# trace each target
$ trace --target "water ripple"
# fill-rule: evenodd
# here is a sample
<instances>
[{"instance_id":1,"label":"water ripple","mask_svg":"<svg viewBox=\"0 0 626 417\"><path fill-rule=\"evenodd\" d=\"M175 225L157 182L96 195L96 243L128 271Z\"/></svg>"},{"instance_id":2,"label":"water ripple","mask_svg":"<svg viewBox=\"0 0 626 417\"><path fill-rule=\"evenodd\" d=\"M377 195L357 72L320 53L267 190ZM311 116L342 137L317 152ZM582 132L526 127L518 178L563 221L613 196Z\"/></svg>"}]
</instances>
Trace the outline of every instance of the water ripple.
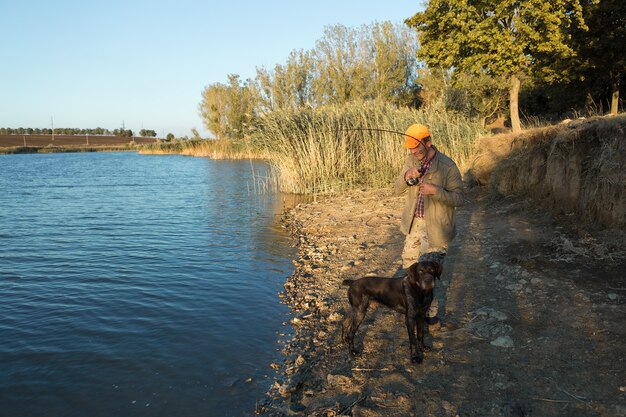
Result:
<instances>
[{"instance_id":1,"label":"water ripple","mask_svg":"<svg viewBox=\"0 0 626 417\"><path fill-rule=\"evenodd\" d=\"M283 207L276 196L251 196L244 185L254 169L257 176L267 168L262 164L170 156L144 156L128 153L87 153L83 154L13 155L1 156L0 179L0 320L0 408L3 416L103 416L166 415L187 416L210 415L216 410L231 410L230 415L250 415L256 401L271 384L268 365L277 358L276 334L288 313L276 296L292 267L289 237L272 224Z\"/></svg>"}]
</instances>

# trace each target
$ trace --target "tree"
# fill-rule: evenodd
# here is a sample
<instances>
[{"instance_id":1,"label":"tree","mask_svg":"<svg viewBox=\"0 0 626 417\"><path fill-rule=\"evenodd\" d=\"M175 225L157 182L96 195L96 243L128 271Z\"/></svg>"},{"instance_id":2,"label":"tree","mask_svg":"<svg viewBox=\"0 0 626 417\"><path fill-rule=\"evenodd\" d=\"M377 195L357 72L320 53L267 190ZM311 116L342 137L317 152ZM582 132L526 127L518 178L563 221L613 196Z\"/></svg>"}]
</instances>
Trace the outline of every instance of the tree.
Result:
<instances>
[{"instance_id":1,"label":"tree","mask_svg":"<svg viewBox=\"0 0 626 417\"><path fill-rule=\"evenodd\" d=\"M611 103L610 110L613 115L618 113L620 82L626 75L626 2L622 0L601 0L597 2L589 2L584 9L584 17L589 29L588 33L578 33L574 35L582 64L583 72L587 78L608 86L610 90Z\"/></svg>"},{"instance_id":2,"label":"tree","mask_svg":"<svg viewBox=\"0 0 626 417\"><path fill-rule=\"evenodd\" d=\"M175 135L171 133L168 133L166 137L167 142L168 141L171 141L175 139Z\"/></svg>"},{"instance_id":3,"label":"tree","mask_svg":"<svg viewBox=\"0 0 626 417\"><path fill-rule=\"evenodd\" d=\"M394 25L389 22L375 23L354 29L339 25L326 27L324 34L312 51L292 51L289 56L285 65L278 64L271 71L265 68L257 69L255 86L261 102L261 112L289 109L299 109L305 106L315 107L332 103L346 103L352 100L378 99L402 104L414 101L416 87L415 82L417 41L414 31L403 25Z\"/></svg>"},{"instance_id":4,"label":"tree","mask_svg":"<svg viewBox=\"0 0 626 417\"><path fill-rule=\"evenodd\" d=\"M313 76L314 61L311 53L301 50L291 52L288 58L286 65L277 64L272 72L262 68L257 68L257 75L255 79L255 85L260 102L262 112L269 111L274 111L284 109L298 109L315 101L312 96L311 83Z\"/></svg>"},{"instance_id":5,"label":"tree","mask_svg":"<svg viewBox=\"0 0 626 417\"><path fill-rule=\"evenodd\" d=\"M217 139L221 139L225 137L227 130L226 107L227 109L227 96L226 92L227 88L224 84L216 83L206 87L202 94L202 100L199 107L200 113L206 128L213 133Z\"/></svg>"},{"instance_id":6,"label":"tree","mask_svg":"<svg viewBox=\"0 0 626 417\"><path fill-rule=\"evenodd\" d=\"M479 75L503 76L509 80L509 109L513 131L518 133L521 129L519 114L519 95L522 77L537 73L549 66L550 59L568 59L576 54L568 43L568 36L574 27L585 29L580 0L472 0L430 0L425 11L417 13L405 23L417 30L421 46L418 54L429 66L452 69L457 73L467 72ZM552 72L551 76L558 75Z\"/></svg>"},{"instance_id":7,"label":"tree","mask_svg":"<svg viewBox=\"0 0 626 417\"><path fill-rule=\"evenodd\" d=\"M504 104L506 100L506 83L500 78L495 78L484 74L478 75L467 73L456 73L453 78L452 71L440 68L424 68L419 71L419 79L422 89L420 93L423 103L430 106L442 100L446 108L460 112L471 118L479 118L482 127L485 127L487 119L505 112Z\"/></svg>"},{"instance_id":8,"label":"tree","mask_svg":"<svg viewBox=\"0 0 626 417\"><path fill-rule=\"evenodd\" d=\"M258 68L255 79L242 81L237 74L230 74L226 83L217 83L205 87L199 109L205 126L218 138L226 137L235 138L243 137L256 118L263 114L279 110L299 110L305 107L315 108L329 104L345 104L354 100L374 100L389 101L398 105L418 106L419 87L416 83L417 61L416 57L417 39L414 31L406 26L384 22L353 29L338 25L325 28L324 36L316 43L316 47L310 51L299 50L291 52L285 64L277 64L272 69Z\"/></svg>"},{"instance_id":9,"label":"tree","mask_svg":"<svg viewBox=\"0 0 626 417\"><path fill-rule=\"evenodd\" d=\"M228 136L235 139L242 139L245 135L246 126L249 124L253 117L255 105L254 95L249 79L242 83L238 74L230 74L228 77L228 84L226 90L226 105L227 133Z\"/></svg>"},{"instance_id":10,"label":"tree","mask_svg":"<svg viewBox=\"0 0 626 417\"><path fill-rule=\"evenodd\" d=\"M133 131L129 129L120 128L118 129L114 129L113 134L113 135L123 137L133 137L134 135Z\"/></svg>"},{"instance_id":11,"label":"tree","mask_svg":"<svg viewBox=\"0 0 626 417\"><path fill-rule=\"evenodd\" d=\"M206 87L203 93L203 98L200 104L199 109L205 125L214 135L218 140L226 137L234 139L241 139L245 136L245 131L248 125L253 118L257 104L254 90L249 80L242 83L238 74L228 74L228 84L217 83Z\"/></svg>"},{"instance_id":12,"label":"tree","mask_svg":"<svg viewBox=\"0 0 626 417\"><path fill-rule=\"evenodd\" d=\"M416 64L417 39L414 34L404 27L394 25L389 22L380 23L376 22L366 28L364 36L366 37L367 45L366 49L370 53L365 58L365 66L369 62L370 80L366 85L368 98L372 98L399 104L403 97L403 93L414 88L413 82L416 77L417 62Z\"/></svg>"},{"instance_id":13,"label":"tree","mask_svg":"<svg viewBox=\"0 0 626 417\"><path fill-rule=\"evenodd\" d=\"M346 103L353 99L360 98L366 84L367 79L365 67L363 61L359 56L359 46L357 30L341 25L325 27L324 36L316 44L315 50L316 70L315 78L313 82L314 94L324 103Z\"/></svg>"}]
</instances>

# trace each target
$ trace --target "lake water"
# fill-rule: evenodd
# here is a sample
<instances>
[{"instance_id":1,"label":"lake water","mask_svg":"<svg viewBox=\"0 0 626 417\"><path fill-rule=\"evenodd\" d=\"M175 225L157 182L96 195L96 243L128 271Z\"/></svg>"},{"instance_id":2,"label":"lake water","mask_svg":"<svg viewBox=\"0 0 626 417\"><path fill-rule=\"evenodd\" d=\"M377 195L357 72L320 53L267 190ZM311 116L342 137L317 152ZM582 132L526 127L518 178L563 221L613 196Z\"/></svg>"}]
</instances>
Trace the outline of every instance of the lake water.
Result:
<instances>
[{"instance_id":1,"label":"lake water","mask_svg":"<svg viewBox=\"0 0 626 417\"><path fill-rule=\"evenodd\" d=\"M290 239L277 222L285 202L280 195L255 193L253 177L266 175L266 165L247 161L219 161L179 156L144 156L132 153L72 153L60 154L0 155L0 415L4 417L103 416L253 416L255 404L272 384L271 362L279 359L278 334L289 330L281 324L289 319L289 310L277 297L287 276L291 273L294 254Z\"/></svg>"}]
</instances>

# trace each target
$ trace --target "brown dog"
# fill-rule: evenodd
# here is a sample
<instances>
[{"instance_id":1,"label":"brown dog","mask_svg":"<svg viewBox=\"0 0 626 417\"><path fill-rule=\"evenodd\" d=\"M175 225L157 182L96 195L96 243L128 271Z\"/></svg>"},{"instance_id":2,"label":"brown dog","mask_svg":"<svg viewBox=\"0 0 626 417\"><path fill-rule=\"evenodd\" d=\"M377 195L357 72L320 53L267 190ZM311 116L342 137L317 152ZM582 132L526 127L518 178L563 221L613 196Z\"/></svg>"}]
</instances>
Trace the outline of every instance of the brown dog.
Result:
<instances>
[{"instance_id":1,"label":"brown dog","mask_svg":"<svg viewBox=\"0 0 626 417\"><path fill-rule=\"evenodd\" d=\"M435 278L440 279L442 268L441 264L431 261L422 261L409 266L407 277L400 278L366 277L355 280L345 279L342 285L349 285L348 297L351 308L351 315L343 322L342 337L347 342L351 355L359 355L354 346L354 337L366 314L370 302L375 301L405 315L406 325L409 337L411 363L421 363L424 357L418 353L428 351L431 348L424 344L424 326L425 316L432 302L435 283Z\"/></svg>"}]
</instances>

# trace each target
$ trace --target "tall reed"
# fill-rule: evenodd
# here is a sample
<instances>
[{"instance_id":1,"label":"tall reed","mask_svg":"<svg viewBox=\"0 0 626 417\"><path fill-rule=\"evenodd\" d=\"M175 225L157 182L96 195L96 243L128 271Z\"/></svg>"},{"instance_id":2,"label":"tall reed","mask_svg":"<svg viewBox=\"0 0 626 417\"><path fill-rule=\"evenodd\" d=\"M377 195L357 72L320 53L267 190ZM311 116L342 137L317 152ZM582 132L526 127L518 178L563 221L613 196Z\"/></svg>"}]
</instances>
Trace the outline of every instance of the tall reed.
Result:
<instances>
[{"instance_id":1,"label":"tall reed","mask_svg":"<svg viewBox=\"0 0 626 417\"><path fill-rule=\"evenodd\" d=\"M155 143L143 145L140 151L143 154L179 154L198 157L208 157L212 159L267 159L269 154L263 149L255 148L245 141L219 140L208 139L206 140L191 140Z\"/></svg>"},{"instance_id":2,"label":"tall reed","mask_svg":"<svg viewBox=\"0 0 626 417\"><path fill-rule=\"evenodd\" d=\"M462 171L469 167L474 141L482 131L478 122L470 120L460 114L448 111L440 105L418 110L410 109L399 109L385 103L359 102L344 106L332 106L294 111L279 111L268 114L255 121L256 127L251 136L252 144L268 151L273 172L282 191L293 193L328 193L363 187L378 187L390 184L403 165L406 151L402 147L403 135L374 130L379 129L403 132L414 122L429 125L435 146L456 161Z\"/></svg>"}]
</instances>

